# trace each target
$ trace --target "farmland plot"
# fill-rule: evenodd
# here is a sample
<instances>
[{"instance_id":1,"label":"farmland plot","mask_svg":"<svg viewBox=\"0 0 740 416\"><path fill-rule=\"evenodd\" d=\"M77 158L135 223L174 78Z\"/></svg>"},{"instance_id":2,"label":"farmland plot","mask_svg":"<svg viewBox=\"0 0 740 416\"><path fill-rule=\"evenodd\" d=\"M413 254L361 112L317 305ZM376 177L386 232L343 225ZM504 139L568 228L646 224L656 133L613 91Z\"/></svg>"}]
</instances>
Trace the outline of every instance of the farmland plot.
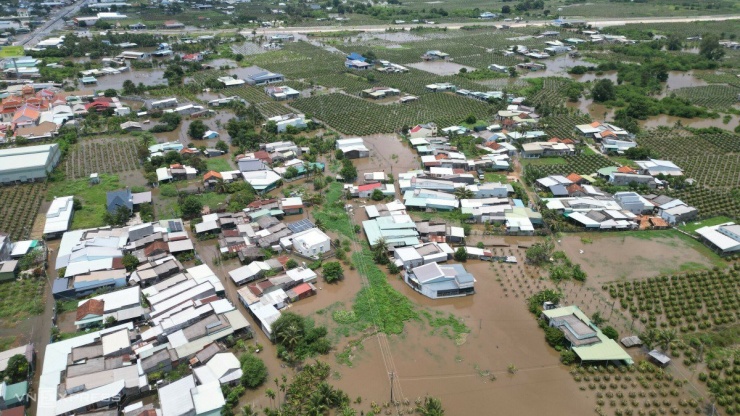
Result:
<instances>
[{"instance_id":1,"label":"farmland plot","mask_svg":"<svg viewBox=\"0 0 740 416\"><path fill-rule=\"evenodd\" d=\"M489 116L490 107L485 103L471 99L444 93L425 94L416 102L405 104L378 105L362 99L342 94L328 94L315 97L297 99L290 105L310 116L315 117L343 133L363 136L380 133L390 133L400 130L404 125L412 126L418 123L432 121L442 126L447 126L459 123L466 117L471 114L479 118L485 118Z\"/></svg>"},{"instance_id":2,"label":"farmland plot","mask_svg":"<svg viewBox=\"0 0 740 416\"><path fill-rule=\"evenodd\" d=\"M136 140L128 138L119 138L102 141L87 141L79 143L67 157L62 168L68 179L86 178L92 173L115 173L135 170L139 168L138 158L136 148Z\"/></svg>"},{"instance_id":3,"label":"farmland plot","mask_svg":"<svg viewBox=\"0 0 740 416\"><path fill-rule=\"evenodd\" d=\"M539 178L551 175L567 175L573 172L584 175L590 175L602 168L617 165L612 160L601 155L595 154L589 155L581 155L566 157L563 158L566 163L554 164L529 164L526 166L527 178Z\"/></svg>"},{"instance_id":4,"label":"farmland plot","mask_svg":"<svg viewBox=\"0 0 740 416\"><path fill-rule=\"evenodd\" d=\"M687 99L693 104L715 109L726 109L731 107L737 103L737 98L740 93L740 87L726 85L714 84L712 85L682 88L671 91L676 96Z\"/></svg>"},{"instance_id":5,"label":"farmland plot","mask_svg":"<svg viewBox=\"0 0 740 416\"><path fill-rule=\"evenodd\" d=\"M16 241L26 239L30 232L44 197L46 188L46 183L33 183L31 184L26 184L2 187L0 190L0 232L9 234L12 240Z\"/></svg>"},{"instance_id":6,"label":"farmland plot","mask_svg":"<svg viewBox=\"0 0 740 416\"><path fill-rule=\"evenodd\" d=\"M547 133L549 137L555 137L563 139L572 138L576 135L575 126L577 125L590 123L591 121L590 117L586 115L559 115L555 116L544 117L541 123L543 130Z\"/></svg>"}]
</instances>

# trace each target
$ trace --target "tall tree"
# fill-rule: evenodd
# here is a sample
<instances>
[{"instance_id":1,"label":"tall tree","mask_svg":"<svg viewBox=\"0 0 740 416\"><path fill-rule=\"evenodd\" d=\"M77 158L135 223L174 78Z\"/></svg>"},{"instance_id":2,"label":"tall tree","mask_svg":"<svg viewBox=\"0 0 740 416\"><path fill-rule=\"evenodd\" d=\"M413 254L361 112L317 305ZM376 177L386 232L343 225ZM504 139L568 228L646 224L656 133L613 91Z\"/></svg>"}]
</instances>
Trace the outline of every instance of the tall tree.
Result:
<instances>
[{"instance_id":1,"label":"tall tree","mask_svg":"<svg viewBox=\"0 0 740 416\"><path fill-rule=\"evenodd\" d=\"M723 47L719 43L719 36L712 34L707 34L702 37L702 40L700 46L700 55L707 59L716 61L721 59L725 54Z\"/></svg>"}]
</instances>

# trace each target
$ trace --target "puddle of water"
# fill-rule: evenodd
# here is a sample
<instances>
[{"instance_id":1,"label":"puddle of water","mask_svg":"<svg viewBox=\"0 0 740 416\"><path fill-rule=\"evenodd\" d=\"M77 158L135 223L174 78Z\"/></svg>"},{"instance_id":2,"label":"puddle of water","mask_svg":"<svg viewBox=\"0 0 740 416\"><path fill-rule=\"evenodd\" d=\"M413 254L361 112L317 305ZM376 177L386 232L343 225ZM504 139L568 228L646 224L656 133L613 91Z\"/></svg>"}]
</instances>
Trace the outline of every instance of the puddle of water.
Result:
<instances>
[{"instance_id":1,"label":"puddle of water","mask_svg":"<svg viewBox=\"0 0 740 416\"><path fill-rule=\"evenodd\" d=\"M132 80L137 86L140 82L146 85L167 85L167 80L163 77L164 71L162 70L136 70L132 69L120 74L103 76L98 78L97 89L123 89L123 83L127 80Z\"/></svg>"},{"instance_id":2,"label":"puddle of water","mask_svg":"<svg viewBox=\"0 0 740 416\"><path fill-rule=\"evenodd\" d=\"M447 61L423 61L406 65L408 66L442 76L458 74L461 68L465 68L469 71L475 70L476 68Z\"/></svg>"}]
</instances>

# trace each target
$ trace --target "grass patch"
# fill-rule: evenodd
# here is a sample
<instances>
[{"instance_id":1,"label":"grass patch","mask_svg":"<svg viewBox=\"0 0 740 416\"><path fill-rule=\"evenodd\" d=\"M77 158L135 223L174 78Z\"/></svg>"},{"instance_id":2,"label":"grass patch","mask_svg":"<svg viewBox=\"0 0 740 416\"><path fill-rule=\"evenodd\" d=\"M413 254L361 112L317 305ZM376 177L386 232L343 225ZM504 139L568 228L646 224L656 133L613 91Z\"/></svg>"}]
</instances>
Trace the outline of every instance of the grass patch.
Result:
<instances>
[{"instance_id":1,"label":"grass patch","mask_svg":"<svg viewBox=\"0 0 740 416\"><path fill-rule=\"evenodd\" d=\"M219 172L229 171L234 169L226 158L207 158L206 161L207 169Z\"/></svg>"},{"instance_id":2,"label":"grass patch","mask_svg":"<svg viewBox=\"0 0 740 416\"><path fill-rule=\"evenodd\" d=\"M84 178L73 180L66 180L62 182L54 182L50 183L47 194L47 199L53 199L54 196L62 196L73 195L82 202L82 207L79 211L75 212L72 223L72 229L92 228L105 225L103 218L106 211L106 195L108 191L113 191L123 188L117 175L100 174L100 183L96 185L90 185L88 178Z\"/></svg>"},{"instance_id":3,"label":"grass patch","mask_svg":"<svg viewBox=\"0 0 740 416\"><path fill-rule=\"evenodd\" d=\"M560 157L543 157L545 158L529 159L522 159L523 164L528 165L533 165L537 166L546 165L556 165L565 164L568 162L564 158Z\"/></svg>"},{"instance_id":4,"label":"grass patch","mask_svg":"<svg viewBox=\"0 0 740 416\"><path fill-rule=\"evenodd\" d=\"M229 195L227 194L221 194L214 192L210 192L196 195L203 205L204 206L208 206L214 209L218 205L226 202Z\"/></svg>"},{"instance_id":5,"label":"grass patch","mask_svg":"<svg viewBox=\"0 0 740 416\"><path fill-rule=\"evenodd\" d=\"M0 326L7 328L13 327L19 322L23 321L31 316L39 315L44 312L45 304L44 293L45 279L24 279L3 283L0 287L0 299L4 299L0 305Z\"/></svg>"},{"instance_id":6,"label":"grass patch","mask_svg":"<svg viewBox=\"0 0 740 416\"><path fill-rule=\"evenodd\" d=\"M16 339L15 337L0 337L0 350L4 351L10 349L11 346L15 343Z\"/></svg>"},{"instance_id":7,"label":"grass patch","mask_svg":"<svg viewBox=\"0 0 740 416\"><path fill-rule=\"evenodd\" d=\"M678 227L680 229L686 232L691 233L695 233L697 229L707 226L713 226L734 221L730 218L725 216L718 216L699 221L694 221Z\"/></svg>"},{"instance_id":8,"label":"grass patch","mask_svg":"<svg viewBox=\"0 0 740 416\"><path fill-rule=\"evenodd\" d=\"M507 176L504 174L488 172L484 173L485 178L485 182L493 182L508 183Z\"/></svg>"},{"instance_id":9,"label":"grass patch","mask_svg":"<svg viewBox=\"0 0 740 416\"><path fill-rule=\"evenodd\" d=\"M614 162L618 163L623 166L628 166L634 168L638 168L638 167L634 161L625 157L614 156L610 156L610 157Z\"/></svg>"}]
</instances>

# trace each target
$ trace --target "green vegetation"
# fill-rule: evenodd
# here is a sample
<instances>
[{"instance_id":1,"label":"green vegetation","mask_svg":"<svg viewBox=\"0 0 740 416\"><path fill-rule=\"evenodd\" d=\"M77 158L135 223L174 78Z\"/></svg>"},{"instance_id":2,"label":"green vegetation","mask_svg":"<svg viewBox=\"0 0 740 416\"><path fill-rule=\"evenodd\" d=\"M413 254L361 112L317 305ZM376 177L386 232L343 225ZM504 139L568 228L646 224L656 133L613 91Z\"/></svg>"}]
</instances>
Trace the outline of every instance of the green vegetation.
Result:
<instances>
[{"instance_id":1,"label":"green vegetation","mask_svg":"<svg viewBox=\"0 0 740 416\"><path fill-rule=\"evenodd\" d=\"M117 175L105 174L100 174L100 183L95 185L91 185L88 178L83 178L72 180L68 180L61 182L50 182L47 194L48 198L52 198L54 195L59 196L73 195L82 202L82 208L75 213L71 228L75 229L99 227L105 225L104 215L107 211L106 206L107 200L106 195L108 191L118 190L124 188Z\"/></svg>"},{"instance_id":2,"label":"green vegetation","mask_svg":"<svg viewBox=\"0 0 740 416\"><path fill-rule=\"evenodd\" d=\"M44 290L46 279L26 279L7 282L0 285L0 298L4 299L0 307L0 325L4 328L11 328L31 317L43 313L45 306Z\"/></svg>"},{"instance_id":3,"label":"green vegetation","mask_svg":"<svg viewBox=\"0 0 740 416\"><path fill-rule=\"evenodd\" d=\"M88 178L91 173L114 173L131 171L139 169L139 163L135 139L127 138L117 138L110 140L86 140L78 143L72 147L65 158L61 168L67 179L77 179Z\"/></svg>"},{"instance_id":4,"label":"green vegetation","mask_svg":"<svg viewBox=\"0 0 740 416\"><path fill-rule=\"evenodd\" d=\"M9 233L11 240L16 241L26 239L30 237L31 229L38 213L45 194L46 187L46 183L33 183L10 186L4 186L0 195L0 230L5 233ZM55 194L61 196L72 195L70 194Z\"/></svg>"},{"instance_id":5,"label":"green vegetation","mask_svg":"<svg viewBox=\"0 0 740 416\"><path fill-rule=\"evenodd\" d=\"M234 169L230 164L227 159L223 158L206 158L206 165L208 170L212 170L218 172L230 171Z\"/></svg>"},{"instance_id":6,"label":"green vegetation","mask_svg":"<svg viewBox=\"0 0 740 416\"><path fill-rule=\"evenodd\" d=\"M322 268L323 276L326 282L331 284L339 281L344 278L343 272L344 273L340 263L335 261L336 262L328 262L323 264Z\"/></svg>"},{"instance_id":7,"label":"green vegetation","mask_svg":"<svg viewBox=\"0 0 740 416\"><path fill-rule=\"evenodd\" d=\"M291 312L284 312L272 325L274 339L278 347L277 351L278 357L290 363L294 363L317 354L327 354L331 348L330 342L326 339L327 330L324 326L315 327L313 321Z\"/></svg>"},{"instance_id":8,"label":"green vegetation","mask_svg":"<svg viewBox=\"0 0 740 416\"><path fill-rule=\"evenodd\" d=\"M615 283L603 286L612 298L619 302L620 307L647 326L653 328L669 328L688 333L724 325L734 325L737 319L735 311L740 305L736 289L740 267L737 263L731 270L716 269L671 276L661 276L640 281Z\"/></svg>"},{"instance_id":9,"label":"green vegetation","mask_svg":"<svg viewBox=\"0 0 740 416\"><path fill-rule=\"evenodd\" d=\"M570 156L562 158L554 158L558 162L545 164L539 163L532 164L526 163L523 179L528 183L533 184L536 179L551 175L567 175L571 173L575 173L583 175L590 175L602 168L615 165L617 164L608 158L601 155L594 154L592 155L584 155ZM553 158L542 158L533 160L537 161L542 161L551 159Z\"/></svg>"},{"instance_id":10,"label":"green vegetation","mask_svg":"<svg viewBox=\"0 0 740 416\"><path fill-rule=\"evenodd\" d=\"M252 389L258 388L260 386L267 380L268 370L263 361L258 357L250 353L242 355L239 359L243 373L240 381L242 386Z\"/></svg>"}]
</instances>

